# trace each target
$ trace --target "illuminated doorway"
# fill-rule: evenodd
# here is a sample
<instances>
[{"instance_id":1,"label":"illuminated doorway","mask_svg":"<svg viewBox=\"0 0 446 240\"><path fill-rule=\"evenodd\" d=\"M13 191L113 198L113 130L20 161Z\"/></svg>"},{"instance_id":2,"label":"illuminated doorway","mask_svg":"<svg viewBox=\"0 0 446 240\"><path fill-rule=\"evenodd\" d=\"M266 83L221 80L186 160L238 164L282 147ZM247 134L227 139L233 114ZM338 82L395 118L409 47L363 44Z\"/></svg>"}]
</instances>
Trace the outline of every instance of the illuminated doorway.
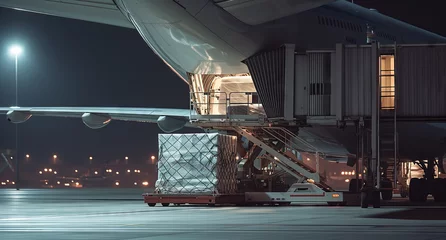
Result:
<instances>
[{"instance_id":1,"label":"illuminated doorway","mask_svg":"<svg viewBox=\"0 0 446 240\"><path fill-rule=\"evenodd\" d=\"M395 110L395 89L394 60L395 59L394 55L380 55L380 80L381 102L381 110Z\"/></svg>"}]
</instances>

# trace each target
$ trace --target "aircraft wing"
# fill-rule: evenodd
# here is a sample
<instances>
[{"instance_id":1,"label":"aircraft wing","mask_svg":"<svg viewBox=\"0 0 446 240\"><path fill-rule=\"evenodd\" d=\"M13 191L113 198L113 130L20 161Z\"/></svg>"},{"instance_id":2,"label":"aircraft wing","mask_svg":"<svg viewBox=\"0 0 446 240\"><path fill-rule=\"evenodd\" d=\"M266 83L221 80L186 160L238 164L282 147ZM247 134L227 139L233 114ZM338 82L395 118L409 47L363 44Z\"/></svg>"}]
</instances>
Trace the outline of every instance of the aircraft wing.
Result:
<instances>
[{"instance_id":1,"label":"aircraft wing","mask_svg":"<svg viewBox=\"0 0 446 240\"><path fill-rule=\"evenodd\" d=\"M14 9L55 16L76 19L117 26L129 28L134 28L130 21L124 16L118 8L113 0L0 0L0 7L10 8Z\"/></svg>"},{"instance_id":2,"label":"aircraft wing","mask_svg":"<svg viewBox=\"0 0 446 240\"><path fill-rule=\"evenodd\" d=\"M81 118L85 125L93 129L101 128L107 125L113 120L127 121L142 122L157 123L161 130L168 133L176 131L184 127L192 127L189 123L189 117L192 111L188 109L174 109L152 108L137 108L115 107L4 107L0 107L0 114L5 114L8 121L15 123L22 123L28 120L33 116L65 117L76 118Z\"/></svg>"}]
</instances>

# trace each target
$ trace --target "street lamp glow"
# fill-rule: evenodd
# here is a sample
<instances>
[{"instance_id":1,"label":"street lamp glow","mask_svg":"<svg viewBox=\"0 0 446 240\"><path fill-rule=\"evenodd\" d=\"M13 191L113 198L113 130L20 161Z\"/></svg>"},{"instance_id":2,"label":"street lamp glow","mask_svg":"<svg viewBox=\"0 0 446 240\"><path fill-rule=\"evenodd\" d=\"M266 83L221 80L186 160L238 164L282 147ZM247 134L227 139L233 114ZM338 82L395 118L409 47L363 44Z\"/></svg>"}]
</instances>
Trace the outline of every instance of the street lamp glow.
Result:
<instances>
[{"instance_id":1,"label":"street lamp glow","mask_svg":"<svg viewBox=\"0 0 446 240\"><path fill-rule=\"evenodd\" d=\"M56 159L57 157L57 155L53 155L53 158Z\"/></svg>"},{"instance_id":2,"label":"street lamp glow","mask_svg":"<svg viewBox=\"0 0 446 240\"><path fill-rule=\"evenodd\" d=\"M28 154L26 154L26 158L30 158L30 155Z\"/></svg>"},{"instance_id":3,"label":"street lamp glow","mask_svg":"<svg viewBox=\"0 0 446 240\"><path fill-rule=\"evenodd\" d=\"M93 160L93 157L90 156L89 159L92 160Z\"/></svg>"},{"instance_id":4,"label":"street lamp glow","mask_svg":"<svg viewBox=\"0 0 446 240\"><path fill-rule=\"evenodd\" d=\"M23 51L23 50L20 46L16 45L14 45L10 47L9 52L10 55L16 57L20 55Z\"/></svg>"}]
</instances>

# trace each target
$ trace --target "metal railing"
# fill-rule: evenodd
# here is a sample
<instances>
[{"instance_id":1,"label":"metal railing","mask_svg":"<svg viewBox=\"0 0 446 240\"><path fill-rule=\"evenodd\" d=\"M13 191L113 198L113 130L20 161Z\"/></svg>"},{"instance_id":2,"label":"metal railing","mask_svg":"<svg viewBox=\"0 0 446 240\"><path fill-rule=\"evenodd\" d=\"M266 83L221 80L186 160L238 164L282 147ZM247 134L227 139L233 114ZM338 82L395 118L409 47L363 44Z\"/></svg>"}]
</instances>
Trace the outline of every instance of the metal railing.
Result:
<instances>
[{"instance_id":1,"label":"metal railing","mask_svg":"<svg viewBox=\"0 0 446 240\"><path fill-rule=\"evenodd\" d=\"M258 119L259 116L263 116L265 115L263 107L259 100L258 94L255 92L230 92L229 94L225 92L191 92L190 95L191 102L190 107L190 118L192 121L197 120L209 120L213 119L224 120L229 120ZM246 117L250 115L250 119Z\"/></svg>"},{"instance_id":2,"label":"metal railing","mask_svg":"<svg viewBox=\"0 0 446 240\"><path fill-rule=\"evenodd\" d=\"M319 174L320 166L319 160L321 155L324 155L318 149L289 130L285 128L277 127L266 127L261 129L272 137L284 144L285 148L292 150L300 151L304 152L313 153L316 159L316 167L315 172ZM297 144L301 144L300 146Z\"/></svg>"}]
</instances>

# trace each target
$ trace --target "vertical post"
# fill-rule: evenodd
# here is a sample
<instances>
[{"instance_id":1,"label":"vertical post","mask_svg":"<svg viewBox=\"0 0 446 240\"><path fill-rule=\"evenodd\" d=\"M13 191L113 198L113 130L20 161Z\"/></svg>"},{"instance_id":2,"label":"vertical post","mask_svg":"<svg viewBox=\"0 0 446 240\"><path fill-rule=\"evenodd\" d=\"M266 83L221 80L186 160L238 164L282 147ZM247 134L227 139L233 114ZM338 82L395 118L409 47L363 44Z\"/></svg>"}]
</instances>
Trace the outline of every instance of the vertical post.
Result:
<instances>
[{"instance_id":1,"label":"vertical post","mask_svg":"<svg viewBox=\"0 0 446 240\"><path fill-rule=\"evenodd\" d=\"M320 168L319 163L319 154L320 153L316 152L316 173L319 175L320 170L318 169Z\"/></svg>"},{"instance_id":2,"label":"vertical post","mask_svg":"<svg viewBox=\"0 0 446 240\"><path fill-rule=\"evenodd\" d=\"M15 141L16 149L15 153L16 165L16 190L19 190L20 179L19 170L19 166L20 162L18 156L18 126L16 123L15 130ZM18 105L18 54L16 54L15 57L15 74L16 92L16 96L15 102L17 107Z\"/></svg>"},{"instance_id":3,"label":"vertical post","mask_svg":"<svg viewBox=\"0 0 446 240\"><path fill-rule=\"evenodd\" d=\"M335 111L336 115L336 119L337 121L341 121L343 120L344 108L344 45L340 44L336 44L336 52L335 73L335 79L334 77L335 83L334 85L335 89L334 93L335 95L335 104L336 108Z\"/></svg>"},{"instance_id":4,"label":"vertical post","mask_svg":"<svg viewBox=\"0 0 446 240\"><path fill-rule=\"evenodd\" d=\"M360 131L361 129L361 168L360 168L362 173L361 178L363 181L364 179L364 166L365 162L364 153L364 143L365 139L364 139L366 136L366 134L364 134L364 124L363 122Z\"/></svg>"},{"instance_id":5,"label":"vertical post","mask_svg":"<svg viewBox=\"0 0 446 240\"><path fill-rule=\"evenodd\" d=\"M378 62L379 56L378 51L378 47L376 42L372 43L371 64L372 74L371 78L372 82L372 124L371 128L372 132L372 139L371 143L372 151L371 165L372 169L369 169L371 180L375 180L369 184L377 184L375 185L378 189L380 186L380 171L379 136L379 124L380 100L380 90L379 92L380 80L378 70ZM375 177L371 176L375 175Z\"/></svg>"},{"instance_id":6,"label":"vertical post","mask_svg":"<svg viewBox=\"0 0 446 240\"><path fill-rule=\"evenodd\" d=\"M359 159L360 159L359 155L361 147L361 139L362 135L360 131L360 125L359 120L357 123L356 121L356 125L357 143L356 160L355 177L357 183L359 183ZM360 184L356 184L356 192L359 192L359 185Z\"/></svg>"},{"instance_id":7,"label":"vertical post","mask_svg":"<svg viewBox=\"0 0 446 240\"><path fill-rule=\"evenodd\" d=\"M396 77L397 49L397 45L395 41L394 50L394 67L393 71L394 85L394 180L393 187L397 189L397 167L398 149L397 120L397 86Z\"/></svg>"},{"instance_id":8,"label":"vertical post","mask_svg":"<svg viewBox=\"0 0 446 240\"><path fill-rule=\"evenodd\" d=\"M295 63L294 65L295 57L295 44L285 44L285 73L284 96L284 119L287 121L292 121L294 118L294 106L295 102L294 95L295 88L294 87L294 71Z\"/></svg>"}]
</instances>

